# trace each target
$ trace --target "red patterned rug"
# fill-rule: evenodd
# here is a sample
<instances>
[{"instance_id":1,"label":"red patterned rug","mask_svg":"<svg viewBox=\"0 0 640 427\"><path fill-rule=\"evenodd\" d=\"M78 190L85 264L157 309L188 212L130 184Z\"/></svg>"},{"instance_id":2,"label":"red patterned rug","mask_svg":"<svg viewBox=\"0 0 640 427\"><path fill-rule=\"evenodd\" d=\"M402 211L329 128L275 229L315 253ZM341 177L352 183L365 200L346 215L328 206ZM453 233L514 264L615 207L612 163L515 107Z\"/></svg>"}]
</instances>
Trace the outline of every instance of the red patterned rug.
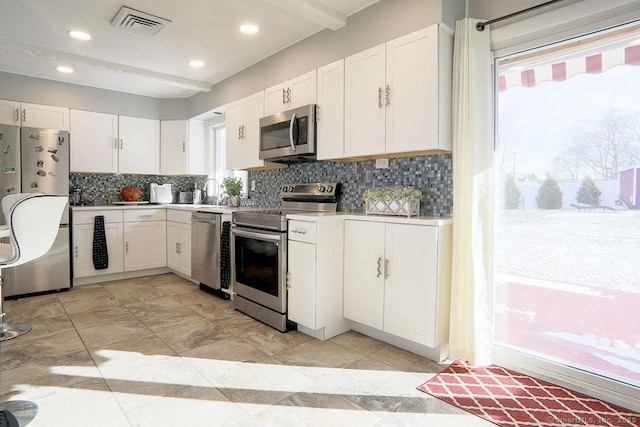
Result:
<instances>
[{"instance_id":1,"label":"red patterned rug","mask_svg":"<svg viewBox=\"0 0 640 427\"><path fill-rule=\"evenodd\" d=\"M636 427L640 426L640 415L625 409L579 393L515 372L496 366L485 368L468 366L462 362L457 361L430 380L418 387L419 390L485 419L499 426L528 426L545 427L574 426L615 426Z\"/></svg>"}]
</instances>

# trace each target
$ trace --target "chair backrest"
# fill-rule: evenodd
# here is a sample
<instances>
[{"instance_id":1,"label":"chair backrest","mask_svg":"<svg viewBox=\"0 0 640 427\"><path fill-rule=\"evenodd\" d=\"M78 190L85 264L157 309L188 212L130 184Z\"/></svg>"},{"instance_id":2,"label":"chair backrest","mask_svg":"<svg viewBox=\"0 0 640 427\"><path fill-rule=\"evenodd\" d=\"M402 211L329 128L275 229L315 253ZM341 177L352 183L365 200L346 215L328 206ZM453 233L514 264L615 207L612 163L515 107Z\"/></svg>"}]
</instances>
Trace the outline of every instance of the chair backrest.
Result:
<instances>
[{"instance_id":1,"label":"chair backrest","mask_svg":"<svg viewBox=\"0 0 640 427\"><path fill-rule=\"evenodd\" d=\"M52 246L58 233L59 225L63 213L67 203L67 196L59 195L28 194L7 195L2 200L2 207L11 229L10 242L16 259L10 266L16 266L33 260L45 254Z\"/></svg>"}]
</instances>

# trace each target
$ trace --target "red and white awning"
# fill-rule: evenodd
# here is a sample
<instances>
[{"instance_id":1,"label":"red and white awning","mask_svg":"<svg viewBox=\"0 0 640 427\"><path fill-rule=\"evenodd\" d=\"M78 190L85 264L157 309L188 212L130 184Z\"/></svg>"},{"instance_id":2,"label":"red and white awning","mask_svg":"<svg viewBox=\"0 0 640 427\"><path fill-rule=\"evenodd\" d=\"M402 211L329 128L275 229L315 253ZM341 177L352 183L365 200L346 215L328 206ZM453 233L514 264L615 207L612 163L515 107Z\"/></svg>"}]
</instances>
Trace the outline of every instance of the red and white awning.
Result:
<instances>
[{"instance_id":1,"label":"red and white awning","mask_svg":"<svg viewBox=\"0 0 640 427\"><path fill-rule=\"evenodd\" d=\"M618 65L640 65L640 45L634 45L623 47L587 56L583 56L556 63L546 64L527 69L501 72L498 78L498 87L500 92L504 91L515 86L531 87L536 85L545 81L564 81L580 73L598 74Z\"/></svg>"}]
</instances>

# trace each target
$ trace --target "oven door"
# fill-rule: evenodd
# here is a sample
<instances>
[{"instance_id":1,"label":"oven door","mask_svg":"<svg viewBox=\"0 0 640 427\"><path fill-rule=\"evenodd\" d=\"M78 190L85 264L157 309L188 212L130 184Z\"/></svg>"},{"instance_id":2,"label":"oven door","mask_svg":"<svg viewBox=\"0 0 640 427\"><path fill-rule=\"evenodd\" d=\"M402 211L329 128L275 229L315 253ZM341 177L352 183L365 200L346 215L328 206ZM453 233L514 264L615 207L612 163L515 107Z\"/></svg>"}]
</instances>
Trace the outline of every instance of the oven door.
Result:
<instances>
[{"instance_id":1,"label":"oven door","mask_svg":"<svg viewBox=\"0 0 640 427\"><path fill-rule=\"evenodd\" d=\"M287 244L286 233L252 229L238 227L234 225L231 231L231 260L233 289L234 293L263 306L284 314L287 308L286 287L286 274Z\"/></svg>"}]
</instances>

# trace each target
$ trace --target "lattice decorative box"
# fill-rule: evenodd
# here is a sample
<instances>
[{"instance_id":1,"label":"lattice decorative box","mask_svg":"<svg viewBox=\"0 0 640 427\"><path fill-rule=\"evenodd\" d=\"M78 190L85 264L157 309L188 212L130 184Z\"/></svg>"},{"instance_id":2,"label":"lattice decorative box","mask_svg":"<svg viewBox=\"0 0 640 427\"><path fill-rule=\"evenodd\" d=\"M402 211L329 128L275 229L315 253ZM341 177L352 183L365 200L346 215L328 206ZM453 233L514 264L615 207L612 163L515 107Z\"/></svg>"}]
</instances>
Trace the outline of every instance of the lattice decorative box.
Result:
<instances>
[{"instance_id":1,"label":"lattice decorative box","mask_svg":"<svg viewBox=\"0 0 640 427\"><path fill-rule=\"evenodd\" d=\"M405 216L409 217L419 215L421 191L412 187L396 186L394 187L382 187L366 190L363 196L365 203L365 213L368 215L382 215Z\"/></svg>"}]
</instances>

